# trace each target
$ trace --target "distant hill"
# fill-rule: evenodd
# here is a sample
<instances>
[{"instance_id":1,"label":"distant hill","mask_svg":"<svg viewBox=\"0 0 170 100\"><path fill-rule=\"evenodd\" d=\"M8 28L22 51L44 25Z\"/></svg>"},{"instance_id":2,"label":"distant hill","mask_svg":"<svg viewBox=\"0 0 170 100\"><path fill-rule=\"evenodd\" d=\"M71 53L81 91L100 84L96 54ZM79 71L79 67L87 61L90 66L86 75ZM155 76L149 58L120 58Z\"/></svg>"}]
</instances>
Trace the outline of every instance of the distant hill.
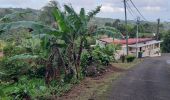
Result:
<instances>
[{"instance_id":1,"label":"distant hill","mask_svg":"<svg viewBox=\"0 0 170 100\"><path fill-rule=\"evenodd\" d=\"M109 18L105 18L95 17L97 18L93 18L90 23L91 24L95 24L99 26L104 26L106 22L107 23L113 23L116 19ZM162 26L163 24L164 30L170 30L170 22L161 22ZM158 24L155 22L142 21L139 23L143 24L146 23L151 24L155 26ZM128 24L132 25L136 25L136 21L134 20L128 20ZM124 20L120 20L120 23L124 23L125 21Z\"/></svg>"},{"instance_id":2,"label":"distant hill","mask_svg":"<svg viewBox=\"0 0 170 100\"><path fill-rule=\"evenodd\" d=\"M0 18L7 17L11 14L12 14L26 13L24 16L24 14L19 18L15 18L16 21L16 19L19 20L24 20L33 21L37 21L38 19L38 17L40 13L40 11L38 10L27 8L28 9L18 8L0 8Z\"/></svg>"},{"instance_id":3,"label":"distant hill","mask_svg":"<svg viewBox=\"0 0 170 100\"><path fill-rule=\"evenodd\" d=\"M0 8L0 18L1 18L8 15L9 14L20 12L30 12L25 15L21 17L23 18L15 18L16 21L21 20L35 21L39 21L39 17L41 12L40 10L31 9L29 8L25 9L21 8ZM96 17L92 19L90 23L91 24L95 24L99 26L104 26L106 22L107 23L112 23L117 19L108 18L104 18ZM161 25L162 23L165 30L170 30L170 22L161 22ZM135 25L136 23L136 21L132 20L128 20L128 24ZM147 23L155 25L158 23L154 22L149 22L143 21L140 23ZM120 23L124 23L124 20L120 20Z\"/></svg>"}]
</instances>

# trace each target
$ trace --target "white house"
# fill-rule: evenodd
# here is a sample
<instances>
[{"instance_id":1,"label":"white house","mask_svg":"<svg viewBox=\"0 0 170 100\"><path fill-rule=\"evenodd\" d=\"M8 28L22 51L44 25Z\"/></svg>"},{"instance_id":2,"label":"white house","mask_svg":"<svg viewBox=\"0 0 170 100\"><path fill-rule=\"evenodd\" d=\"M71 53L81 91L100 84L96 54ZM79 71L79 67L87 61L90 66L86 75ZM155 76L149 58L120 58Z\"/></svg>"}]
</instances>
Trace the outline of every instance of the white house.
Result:
<instances>
[{"instance_id":1,"label":"white house","mask_svg":"<svg viewBox=\"0 0 170 100\"><path fill-rule=\"evenodd\" d=\"M128 40L128 44L129 54L135 55L138 56L139 52L143 52L142 55L143 57L147 57L160 56L161 54L160 49L160 45L162 41L155 40L152 38L140 38L139 37L138 42L136 45L137 39L135 38L129 38ZM102 47L103 47L108 44L120 44L122 49L117 51L116 57L117 59L121 57L120 56L124 54L125 56L127 53L126 44L126 40L124 39L122 40L118 39L114 39L113 41L113 38L105 38L97 40L97 44L98 44Z\"/></svg>"}]
</instances>

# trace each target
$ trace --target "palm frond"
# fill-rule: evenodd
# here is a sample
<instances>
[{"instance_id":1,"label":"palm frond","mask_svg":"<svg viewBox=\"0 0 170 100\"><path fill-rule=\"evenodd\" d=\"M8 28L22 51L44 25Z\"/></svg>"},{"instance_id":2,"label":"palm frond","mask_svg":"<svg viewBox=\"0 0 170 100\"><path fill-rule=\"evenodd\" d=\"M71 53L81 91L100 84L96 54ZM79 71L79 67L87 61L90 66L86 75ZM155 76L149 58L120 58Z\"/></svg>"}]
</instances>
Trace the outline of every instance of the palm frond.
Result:
<instances>
[{"instance_id":1,"label":"palm frond","mask_svg":"<svg viewBox=\"0 0 170 100\"><path fill-rule=\"evenodd\" d=\"M88 13L88 20L89 20L94 17L97 13L99 13L102 6L96 6L98 7L94 10L92 10L92 11Z\"/></svg>"},{"instance_id":2,"label":"palm frond","mask_svg":"<svg viewBox=\"0 0 170 100\"><path fill-rule=\"evenodd\" d=\"M122 38L123 37L122 33L115 28L107 26L108 27L101 27L97 29L96 34L99 35L97 34L108 35L109 37L118 38Z\"/></svg>"},{"instance_id":3,"label":"palm frond","mask_svg":"<svg viewBox=\"0 0 170 100\"><path fill-rule=\"evenodd\" d=\"M76 31L78 31L75 29L80 29L81 25L83 24L82 21L79 16L71 6L65 5L64 6L64 7L67 13L68 22L72 28Z\"/></svg>"},{"instance_id":4,"label":"palm frond","mask_svg":"<svg viewBox=\"0 0 170 100\"><path fill-rule=\"evenodd\" d=\"M26 14L31 13L31 11L28 11L24 12L13 12L15 13L5 15L4 17L0 19L1 22L10 22L14 20L16 20L16 17L18 19L23 18Z\"/></svg>"},{"instance_id":5,"label":"palm frond","mask_svg":"<svg viewBox=\"0 0 170 100\"><path fill-rule=\"evenodd\" d=\"M0 31L3 31L1 32L6 31L7 31L20 28L29 28L33 30L34 31L38 31L43 33L47 33L52 32L57 30L55 29L50 27L36 22L30 21L19 21L17 22L13 22L0 24Z\"/></svg>"},{"instance_id":6,"label":"palm frond","mask_svg":"<svg viewBox=\"0 0 170 100\"><path fill-rule=\"evenodd\" d=\"M87 19L86 18L85 9L83 8L81 8L80 13L80 18L83 20Z\"/></svg>"},{"instance_id":7,"label":"palm frond","mask_svg":"<svg viewBox=\"0 0 170 100\"><path fill-rule=\"evenodd\" d=\"M53 0L51 0L48 5L48 6L53 7L59 7L59 3L57 1Z\"/></svg>"},{"instance_id":8,"label":"palm frond","mask_svg":"<svg viewBox=\"0 0 170 100\"><path fill-rule=\"evenodd\" d=\"M57 21L59 28L60 31L65 32L69 32L70 30L70 28L67 24L65 20L66 19L64 15L59 9L55 8L53 11L53 15L54 15L56 21Z\"/></svg>"},{"instance_id":9,"label":"palm frond","mask_svg":"<svg viewBox=\"0 0 170 100\"><path fill-rule=\"evenodd\" d=\"M19 54L21 55L16 55L12 57L11 57L7 60L11 61L18 60L23 60L32 59L36 59L40 56L35 55L23 54Z\"/></svg>"}]
</instances>

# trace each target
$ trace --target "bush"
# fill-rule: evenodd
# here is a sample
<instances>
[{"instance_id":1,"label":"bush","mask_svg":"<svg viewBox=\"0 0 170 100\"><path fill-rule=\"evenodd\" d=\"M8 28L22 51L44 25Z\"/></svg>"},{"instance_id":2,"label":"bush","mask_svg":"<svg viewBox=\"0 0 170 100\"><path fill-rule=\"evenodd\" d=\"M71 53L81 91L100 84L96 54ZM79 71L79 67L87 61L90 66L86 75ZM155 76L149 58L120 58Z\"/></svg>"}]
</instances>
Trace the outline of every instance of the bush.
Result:
<instances>
[{"instance_id":1,"label":"bush","mask_svg":"<svg viewBox=\"0 0 170 100\"><path fill-rule=\"evenodd\" d=\"M27 72L29 68L29 67L28 63L21 61L18 60L14 61L10 61L6 58L3 58L0 62L0 68L3 73L6 73L0 77L2 79L6 81L8 81L13 80L14 82L17 81L19 76L24 74L27 73Z\"/></svg>"},{"instance_id":2,"label":"bush","mask_svg":"<svg viewBox=\"0 0 170 100\"><path fill-rule=\"evenodd\" d=\"M102 65L107 66L108 66L111 61L111 57L107 55L103 55L100 59L100 60L102 64Z\"/></svg>"},{"instance_id":3,"label":"bush","mask_svg":"<svg viewBox=\"0 0 170 100\"><path fill-rule=\"evenodd\" d=\"M165 35L163 39L163 41L161 45L162 45L162 49L163 53L170 53L170 29Z\"/></svg>"},{"instance_id":4,"label":"bush","mask_svg":"<svg viewBox=\"0 0 170 100\"><path fill-rule=\"evenodd\" d=\"M86 75L87 71L86 73L87 70L87 67L90 66L89 57L90 59L90 54L86 51L84 51L81 56L81 65L82 69L80 70L82 70L82 74L85 75Z\"/></svg>"},{"instance_id":5,"label":"bush","mask_svg":"<svg viewBox=\"0 0 170 100\"><path fill-rule=\"evenodd\" d=\"M4 47L5 47L5 42L1 40L0 41L0 52L2 52Z\"/></svg>"},{"instance_id":6,"label":"bush","mask_svg":"<svg viewBox=\"0 0 170 100\"><path fill-rule=\"evenodd\" d=\"M127 62L133 62L134 61L136 57L132 55L128 55L126 58Z\"/></svg>"},{"instance_id":7,"label":"bush","mask_svg":"<svg viewBox=\"0 0 170 100\"><path fill-rule=\"evenodd\" d=\"M109 56L113 56L115 51L115 45L111 44L108 44L108 46L107 44L105 48L101 48L104 50L102 50L105 54Z\"/></svg>"},{"instance_id":8,"label":"bush","mask_svg":"<svg viewBox=\"0 0 170 100\"><path fill-rule=\"evenodd\" d=\"M111 45L109 45L105 48L101 48L97 46L92 52L92 55L93 59L97 62L95 63L101 64L105 66L107 66L110 62L114 60L114 47Z\"/></svg>"},{"instance_id":9,"label":"bush","mask_svg":"<svg viewBox=\"0 0 170 100\"><path fill-rule=\"evenodd\" d=\"M41 78L45 77L45 70L46 70L44 66L40 66L42 67L32 68L31 67L28 71L28 74L30 78L33 77L37 78Z\"/></svg>"},{"instance_id":10,"label":"bush","mask_svg":"<svg viewBox=\"0 0 170 100\"><path fill-rule=\"evenodd\" d=\"M21 47L10 44L8 44L4 47L3 51L4 55L10 57L15 55L22 54L27 52L26 49Z\"/></svg>"}]
</instances>

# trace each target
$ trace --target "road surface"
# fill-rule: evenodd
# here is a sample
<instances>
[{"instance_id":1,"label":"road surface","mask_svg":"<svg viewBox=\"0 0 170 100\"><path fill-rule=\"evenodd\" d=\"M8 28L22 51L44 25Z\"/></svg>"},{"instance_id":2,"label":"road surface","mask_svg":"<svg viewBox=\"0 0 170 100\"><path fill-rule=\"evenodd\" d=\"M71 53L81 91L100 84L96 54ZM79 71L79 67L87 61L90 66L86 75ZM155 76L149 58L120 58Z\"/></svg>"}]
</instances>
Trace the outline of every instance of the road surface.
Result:
<instances>
[{"instance_id":1,"label":"road surface","mask_svg":"<svg viewBox=\"0 0 170 100\"><path fill-rule=\"evenodd\" d=\"M97 99L100 100L170 100L170 55L165 55L161 57L151 58L147 58L140 64L139 64L133 69L126 74L121 78L113 82L113 83L110 89L102 96Z\"/></svg>"}]
</instances>

